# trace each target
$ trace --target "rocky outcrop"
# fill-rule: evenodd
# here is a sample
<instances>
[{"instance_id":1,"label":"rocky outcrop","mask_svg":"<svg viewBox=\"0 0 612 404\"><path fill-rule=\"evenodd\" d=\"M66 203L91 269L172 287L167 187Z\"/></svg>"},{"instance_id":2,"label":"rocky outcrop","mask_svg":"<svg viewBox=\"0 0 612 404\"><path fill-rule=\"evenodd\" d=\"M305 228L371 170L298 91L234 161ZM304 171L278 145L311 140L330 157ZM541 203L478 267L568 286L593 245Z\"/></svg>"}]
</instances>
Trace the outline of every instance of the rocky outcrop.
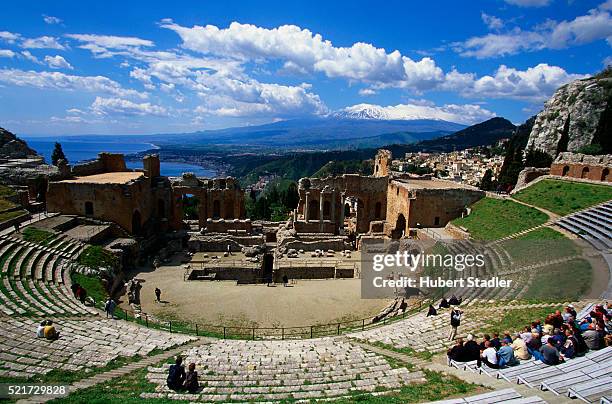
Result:
<instances>
[{"instance_id":1,"label":"rocky outcrop","mask_svg":"<svg viewBox=\"0 0 612 404\"><path fill-rule=\"evenodd\" d=\"M26 142L18 138L12 133L0 127L0 158L5 159L16 159L25 158L29 156L36 156L37 152L29 147Z\"/></svg>"},{"instance_id":2,"label":"rocky outcrop","mask_svg":"<svg viewBox=\"0 0 612 404\"><path fill-rule=\"evenodd\" d=\"M575 152L588 145L599 144L605 147L602 143L611 133L599 133L609 127L609 123L603 121L609 120L609 112L612 107L612 78L609 73L604 73L588 79L577 80L559 88L545 106L544 110L538 114L527 143L527 150L531 148L545 152L554 158L561 152L569 151Z\"/></svg>"},{"instance_id":3,"label":"rocky outcrop","mask_svg":"<svg viewBox=\"0 0 612 404\"><path fill-rule=\"evenodd\" d=\"M513 193L517 192L520 189L524 187L529 183L539 177L549 174L551 168L543 168L527 167L520 172L518 176L517 182L512 192Z\"/></svg>"}]
</instances>

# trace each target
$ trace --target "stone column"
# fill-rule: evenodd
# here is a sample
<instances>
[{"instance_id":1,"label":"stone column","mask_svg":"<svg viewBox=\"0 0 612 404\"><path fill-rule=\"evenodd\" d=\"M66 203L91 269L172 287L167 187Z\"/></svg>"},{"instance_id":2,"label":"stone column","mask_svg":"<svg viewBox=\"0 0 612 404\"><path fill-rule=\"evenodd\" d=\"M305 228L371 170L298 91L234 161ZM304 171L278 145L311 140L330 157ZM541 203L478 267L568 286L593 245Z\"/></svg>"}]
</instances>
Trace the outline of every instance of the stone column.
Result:
<instances>
[{"instance_id":1,"label":"stone column","mask_svg":"<svg viewBox=\"0 0 612 404\"><path fill-rule=\"evenodd\" d=\"M309 205L310 197L309 199L310 193L311 192L306 192L305 195L304 214L304 219L307 223L309 219Z\"/></svg>"},{"instance_id":2,"label":"stone column","mask_svg":"<svg viewBox=\"0 0 612 404\"><path fill-rule=\"evenodd\" d=\"M321 191L319 197L319 224L320 228L319 231L322 232L323 230L323 215L324 199L324 195L323 191Z\"/></svg>"},{"instance_id":3,"label":"stone column","mask_svg":"<svg viewBox=\"0 0 612 404\"><path fill-rule=\"evenodd\" d=\"M341 234L344 229L345 209L345 199L346 195L345 192L342 192L340 197L341 203L340 216L339 223L339 227Z\"/></svg>"},{"instance_id":4,"label":"stone column","mask_svg":"<svg viewBox=\"0 0 612 404\"><path fill-rule=\"evenodd\" d=\"M330 221L335 224L335 217L336 197L336 190L334 189L331 194L330 214Z\"/></svg>"}]
</instances>

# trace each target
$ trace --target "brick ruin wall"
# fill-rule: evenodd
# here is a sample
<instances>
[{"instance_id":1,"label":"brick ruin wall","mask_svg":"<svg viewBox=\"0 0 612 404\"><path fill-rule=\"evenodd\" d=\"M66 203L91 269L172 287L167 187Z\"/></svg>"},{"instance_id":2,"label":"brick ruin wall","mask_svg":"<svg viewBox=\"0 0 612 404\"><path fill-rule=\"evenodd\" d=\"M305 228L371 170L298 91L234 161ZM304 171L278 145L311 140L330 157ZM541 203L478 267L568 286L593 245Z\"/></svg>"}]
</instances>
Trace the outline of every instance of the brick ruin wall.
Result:
<instances>
[{"instance_id":1,"label":"brick ruin wall","mask_svg":"<svg viewBox=\"0 0 612 404\"><path fill-rule=\"evenodd\" d=\"M583 179L595 181L612 182L612 155L606 155L594 156L568 152L562 152L556 159L551 166L550 171L550 175Z\"/></svg>"}]
</instances>

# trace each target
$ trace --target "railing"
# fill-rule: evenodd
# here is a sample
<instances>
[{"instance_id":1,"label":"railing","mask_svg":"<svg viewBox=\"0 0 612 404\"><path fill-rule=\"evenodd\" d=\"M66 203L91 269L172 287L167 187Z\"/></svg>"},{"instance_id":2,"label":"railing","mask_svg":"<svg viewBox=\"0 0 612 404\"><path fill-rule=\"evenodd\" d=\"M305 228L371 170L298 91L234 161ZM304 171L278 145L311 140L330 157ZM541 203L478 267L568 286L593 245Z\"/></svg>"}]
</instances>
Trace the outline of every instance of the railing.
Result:
<instances>
[{"instance_id":1,"label":"railing","mask_svg":"<svg viewBox=\"0 0 612 404\"><path fill-rule=\"evenodd\" d=\"M196 322L186 322L178 320L162 320L144 313L139 313L129 310L120 309L120 317L127 321L132 321L144 326L174 333L179 333L200 336L206 336L227 339L245 339L252 340L275 339L304 339L340 335L353 332L363 331L399 321L421 310L424 300L420 300L405 310L402 314L389 318L385 318L377 322L372 322L372 318L366 318L354 320L324 324L286 327L247 327L241 326L200 324Z\"/></svg>"}]
</instances>

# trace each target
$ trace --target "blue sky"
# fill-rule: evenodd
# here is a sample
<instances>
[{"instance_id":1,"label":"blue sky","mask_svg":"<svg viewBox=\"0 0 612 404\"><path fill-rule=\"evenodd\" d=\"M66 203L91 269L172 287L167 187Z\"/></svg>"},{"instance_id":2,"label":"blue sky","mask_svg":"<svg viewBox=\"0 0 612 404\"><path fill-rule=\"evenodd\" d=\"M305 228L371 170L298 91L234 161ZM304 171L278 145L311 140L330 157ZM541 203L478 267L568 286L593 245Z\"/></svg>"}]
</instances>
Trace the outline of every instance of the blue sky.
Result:
<instances>
[{"instance_id":1,"label":"blue sky","mask_svg":"<svg viewBox=\"0 0 612 404\"><path fill-rule=\"evenodd\" d=\"M0 126L21 134L120 134L182 132L263 123L299 117L321 116L343 110L353 111L368 107L381 111L385 117L402 119L431 118L470 124L498 115L519 123L538 111L558 86L599 71L612 61L612 0L502 0L417 2L399 1L369 2L320 1L124 2L25 2L4 4L0 25Z\"/></svg>"}]
</instances>

